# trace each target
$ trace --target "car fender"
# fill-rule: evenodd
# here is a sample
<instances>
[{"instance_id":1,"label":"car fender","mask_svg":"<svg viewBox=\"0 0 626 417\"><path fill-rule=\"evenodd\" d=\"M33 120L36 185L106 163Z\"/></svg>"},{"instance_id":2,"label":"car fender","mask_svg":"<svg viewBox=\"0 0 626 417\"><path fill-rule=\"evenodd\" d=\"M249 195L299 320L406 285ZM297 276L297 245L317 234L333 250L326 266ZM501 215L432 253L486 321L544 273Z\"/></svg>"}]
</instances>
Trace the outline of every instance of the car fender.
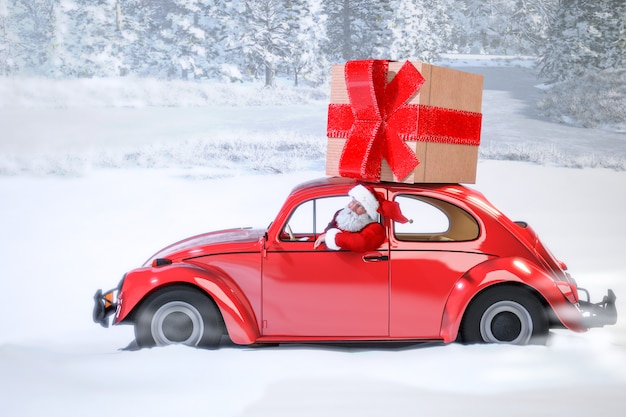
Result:
<instances>
[{"instance_id":1,"label":"car fender","mask_svg":"<svg viewBox=\"0 0 626 417\"><path fill-rule=\"evenodd\" d=\"M446 343L456 340L462 319L468 306L474 297L488 288L506 283L511 283L528 287L539 295L554 312L557 319L566 327L575 331L582 331L586 330L582 324L582 316L580 310L567 298L571 298L569 285L560 285L542 269L526 259L517 257L507 257L487 260L466 272L454 285L447 299L442 318L441 336Z\"/></svg>"},{"instance_id":2,"label":"car fender","mask_svg":"<svg viewBox=\"0 0 626 417\"><path fill-rule=\"evenodd\" d=\"M205 266L201 268L191 264L173 264L168 266L144 268L130 272L125 279L119 295L119 303L115 321L119 323L131 317L133 312L137 309L143 300L155 291L165 288L170 285L185 284L195 287L213 299L221 313L230 338L236 344L253 344L260 335L255 315L248 301L231 279L218 269Z\"/></svg>"}]
</instances>

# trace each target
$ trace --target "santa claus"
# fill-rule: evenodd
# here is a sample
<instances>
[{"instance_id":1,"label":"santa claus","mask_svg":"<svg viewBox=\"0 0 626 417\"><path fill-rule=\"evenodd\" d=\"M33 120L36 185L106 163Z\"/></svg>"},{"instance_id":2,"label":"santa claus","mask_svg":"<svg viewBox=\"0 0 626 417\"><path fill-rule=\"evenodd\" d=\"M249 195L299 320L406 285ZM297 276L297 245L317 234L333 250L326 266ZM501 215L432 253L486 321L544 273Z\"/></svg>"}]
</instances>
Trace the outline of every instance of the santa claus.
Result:
<instances>
[{"instance_id":1,"label":"santa claus","mask_svg":"<svg viewBox=\"0 0 626 417\"><path fill-rule=\"evenodd\" d=\"M330 250L347 250L357 252L365 252L375 250L386 240L386 234L383 226L378 220L378 214L390 214L394 220L402 222L408 221L401 214L396 204L386 201L381 204L382 197L380 197L373 191L360 184L349 190L349 196L353 198L348 205L336 213L323 234L319 235L313 247L318 248L323 242Z\"/></svg>"}]
</instances>

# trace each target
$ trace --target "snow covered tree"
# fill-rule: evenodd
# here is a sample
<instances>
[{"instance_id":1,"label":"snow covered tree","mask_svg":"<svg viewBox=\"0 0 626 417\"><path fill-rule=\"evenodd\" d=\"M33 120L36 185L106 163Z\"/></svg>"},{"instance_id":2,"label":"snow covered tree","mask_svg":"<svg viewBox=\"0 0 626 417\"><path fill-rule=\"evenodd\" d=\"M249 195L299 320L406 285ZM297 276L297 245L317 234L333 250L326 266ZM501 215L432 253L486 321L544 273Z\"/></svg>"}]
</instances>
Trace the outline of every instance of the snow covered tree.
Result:
<instances>
[{"instance_id":1,"label":"snow covered tree","mask_svg":"<svg viewBox=\"0 0 626 417\"><path fill-rule=\"evenodd\" d=\"M121 10L118 4L118 0L67 0L60 3L63 21L57 34L57 39L63 49L59 54L61 60L59 64L64 75L76 77L101 77L122 75L126 70L123 54L124 41L121 30Z\"/></svg>"},{"instance_id":2,"label":"snow covered tree","mask_svg":"<svg viewBox=\"0 0 626 417\"><path fill-rule=\"evenodd\" d=\"M130 73L141 76L159 76L163 70L164 62L169 62L164 53L159 47L162 43L159 37L159 28L163 28L163 23L159 19L158 8L161 3L150 0L123 0L120 4L120 18L118 23L123 37L123 49L124 61Z\"/></svg>"},{"instance_id":3,"label":"snow covered tree","mask_svg":"<svg viewBox=\"0 0 626 417\"><path fill-rule=\"evenodd\" d=\"M284 3L286 21L288 28L288 46L282 67L285 68L285 72L293 76L295 86L299 85L300 79L306 76L315 83L319 83L325 77L328 64L320 49L324 38L324 20L320 13L320 0L291 0Z\"/></svg>"},{"instance_id":4,"label":"snow covered tree","mask_svg":"<svg viewBox=\"0 0 626 417\"><path fill-rule=\"evenodd\" d=\"M545 40L549 26L549 22L557 0L456 0L457 8L463 10L463 14L455 16L459 31L456 43L463 49L469 52L480 53L507 54L536 54L539 47Z\"/></svg>"},{"instance_id":5,"label":"snow covered tree","mask_svg":"<svg viewBox=\"0 0 626 417\"><path fill-rule=\"evenodd\" d=\"M13 48L17 41L17 40L11 30L10 23L10 12L8 6L8 0L0 0L0 76L7 76L13 72L15 68L15 60Z\"/></svg>"},{"instance_id":6,"label":"snow covered tree","mask_svg":"<svg viewBox=\"0 0 626 417\"><path fill-rule=\"evenodd\" d=\"M125 39L125 60L134 73L144 76L154 76L164 78L206 78L220 76L223 51L221 46L224 36L224 26L222 17L225 0L174 0L170 1L138 0L124 0L122 5L123 13L123 35Z\"/></svg>"},{"instance_id":7,"label":"snow covered tree","mask_svg":"<svg viewBox=\"0 0 626 417\"><path fill-rule=\"evenodd\" d=\"M567 80L581 75L586 72L612 68L626 67L626 57L624 45L624 19L626 15L626 3L622 0L559 0L558 8L551 26L549 34L549 40L542 54L540 62L541 75L553 80Z\"/></svg>"},{"instance_id":8,"label":"snow covered tree","mask_svg":"<svg viewBox=\"0 0 626 417\"><path fill-rule=\"evenodd\" d=\"M510 27L510 39L509 43L517 53L538 56L547 39L551 21L557 7L557 0L517 0L517 6L513 11Z\"/></svg>"},{"instance_id":9,"label":"snow covered tree","mask_svg":"<svg viewBox=\"0 0 626 417\"><path fill-rule=\"evenodd\" d=\"M154 76L162 78L188 78L201 71L196 66L197 56L196 52L203 53L197 49L198 38L202 38L202 31L194 31L194 24L197 19L196 14L199 8L196 1L186 2L178 0L168 1L134 0L126 0L123 6L124 14L124 34L127 40L125 47L125 59L137 74L143 75Z\"/></svg>"},{"instance_id":10,"label":"snow covered tree","mask_svg":"<svg viewBox=\"0 0 626 417\"><path fill-rule=\"evenodd\" d=\"M207 75L209 71L208 50L209 40L205 29L204 22L206 15L205 10L212 5L212 0L171 0L168 6L162 6L165 14L165 26L159 33L164 50L162 52L168 57L169 75L176 78L199 78Z\"/></svg>"},{"instance_id":11,"label":"snow covered tree","mask_svg":"<svg viewBox=\"0 0 626 417\"><path fill-rule=\"evenodd\" d=\"M626 64L623 60L626 58L626 13L624 13L621 18L619 23L617 45L615 49L615 53L622 59L621 64L619 61L615 66L623 68Z\"/></svg>"},{"instance_id":12,"label":"snow covered tree","mask_svg":"<svg viewBox=\"0 0 626 417\"><path fill-rule=\"evenodd\" d=\"M353 55L352 36L351 34L353 30L351 22L352 18L351 7L351 2L348 0L325 0L323 3L323 12L327 17L326 29L327 37L327 43L325 44L324 51L331 61L339 62L351 59Z\"/></svg>"},{"instance_id":13,"label":"snow covered tree","mask_svg":"<svg viewBox=\"0 0 626 417\"><path fill-rule=\"evenodd\" d=\"M265 74L265 87L271 87L275 85L276 71L281 62L289 53L289 28L283 2L278 0L245 0L241 5L240 12L238 13L240 32L235 40L240 46L242 52L246 58L250 69L255 74L259 69Z\"/></svg>"},{"instance_id":14,"label":"snow covered tree","mask_svg":"<svg viewBox=\"0 0 626 417\"><path fill-rule=\"evenodd\" d=\"M393 2L387 1L374 1L359 9L360 14L360 18L355 20L357 31L355 31L355 47L356 58L360 59L367 58L387 58L389 55L389 47L393 39L393 34L391 28L391 24L394 19L394 7Z\"/></svg>"},{"instance_id":15,"label":"snow covered tree","mask_svg":"<svg viewBox=\"0 0 626 417\"><path fill-rule=\"evenodd\" d=\"M458 16L465 36L465 40L468 51L473 53L500 52L499 48L501 42L504 38L504 34L509 15L504 9L508 7L505 0L465 0L458 3L465 3L463 16Z\"/></svg>"},{"instance_id":16,"label":"snow covered tree","mask_svg":"<svg viewBox=\"0 0 626 417\"><path fill-rule=\"evenodd\" d=\"M352 59L383 58L388 55L388 49L392 39L391 22L393 18L393 4L387 1L349 0L323 0L323 13L327 16L326 25L327 40L324 50L331 62L340 62Z\"/></svg>"},{"instance_id":17,"label":"snow covered tree","mask_svg":"<svg viewBox=\"0 0 626 417\"><path fill-rule=\"evenodd\" d=\"M398 2L395 7L395 16L392 27L393 33L393 38L388 56L392 59L417 59L425 61L433 61L439 54L448 50L453 27L449 13L453 8L453 0L404 0Z\"/></svg>"},{"instance_id":18,"label":"snow covered tree","mask_svg":"<svg viewBox=\"0 0 626 417\"><path fill-rule=\"evenodd\" d=\"M17 1L0 2L0 38L2 42L0 49L0 56L5 55L7 60L2 66L16 70L23 74L38 75L48 75L53 49L52 41L55 27L55 10L58 0L27 0Z\"/></svg>"},{"instance_id":19,"label":"snow covered tree","mask_svg":"<svg viewBox=\"0 0 626 417\"><path fill-rule=\"evenodd\" d=\"M622 0L0 0L0 74L43 75L85 77L133 74L166 78L213 78L231 80L264 77L266 85L273 86L277 73L288 74L296 84L304 78L314 82L324 81L330 63L355 59L378 58L434 60L440 53L453 50L464 52L517 54L542 54L541 73L552 78L569 77L581 68L597 69L625 66L626 46L626 3Z\"/></svg>"},{"instance_id":20,"label":"snow covered tree","mask_svg":"<svg viewBox=\"0 0 626 417\"><path fill-rule=\"evenodd\" d=\"M232 0L213 0L207 5L202 22L202 26L205 31L206 35L205 47L207 51L208 64L207 62L208 74L211 77L218 77L224 79L237 80L241 78L238 71L233 71L230 62L231 58L225 48L226 40L229 35L228 30L228 23L229 19L228 12Z\"/></svg>"}]
</instances>

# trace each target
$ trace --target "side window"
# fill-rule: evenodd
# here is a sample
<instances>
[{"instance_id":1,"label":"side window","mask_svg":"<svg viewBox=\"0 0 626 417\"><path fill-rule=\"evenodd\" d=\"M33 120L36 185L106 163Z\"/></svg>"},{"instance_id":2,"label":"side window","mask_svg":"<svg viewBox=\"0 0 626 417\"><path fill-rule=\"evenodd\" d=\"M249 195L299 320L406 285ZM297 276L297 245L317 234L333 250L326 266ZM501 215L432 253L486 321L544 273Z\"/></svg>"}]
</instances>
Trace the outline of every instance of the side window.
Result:
<instances>
[{"instance_id":1,"label":"side window","mask_svg":"<svg viewBox=\"0 0 626 417\"><path fill-rule=\"evenodd\" d=\"M412 221L404 224L394 222L394 234L397 240L402 241L466 241L476 239L479 235L479 227L475 219L464 210L450 203L429 197L406 195L398 195L396 200L400 206L402 213Z\"/></svg>"},{"instance_id":2,"label":"side window","mask_svg":"<svg viewBox=\"0 0 626 417\"><path fill-rule=\"evenodd\" d=\"M290 217L287 224L293 233L309 235L314 234L314 224L313 220L314 206L314 200L311 200L299 205Z\"/></svg>"},{"instance_id":3,"label":"side window","mask_svg":"<svg viewBox=\"0 0 626 417\"><path fill-rule=\"evenodd\" d=\"M281 234L281 240L304 241L311 241L315 239L317 235L323 233L337 211L345 207L350 202L350 197L342 195L311 200L304 202L297 206L290 216Z\"/></svg>"}]
</instances>

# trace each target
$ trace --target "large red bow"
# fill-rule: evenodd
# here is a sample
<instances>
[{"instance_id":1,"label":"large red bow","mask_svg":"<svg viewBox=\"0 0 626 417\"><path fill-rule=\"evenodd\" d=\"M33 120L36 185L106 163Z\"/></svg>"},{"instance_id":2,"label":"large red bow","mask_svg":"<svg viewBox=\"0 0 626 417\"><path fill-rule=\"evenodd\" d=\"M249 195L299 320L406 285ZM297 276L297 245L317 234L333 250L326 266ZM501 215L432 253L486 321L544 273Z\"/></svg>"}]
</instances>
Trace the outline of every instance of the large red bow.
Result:
<instances>
[{"instance_id":1,"label":"large red bow","mask_svg":"<svg viewBox=\"0 0 626 417\"><path fill-rule=\"evenodd\" d=\"M331 104L329 108L328 131L329 137L343 137L347 131L347 140L340 157L339 172L341 176L379 181L382 158L387 161L395 176L403 180L419 163L415 154L404 142L404 140L417 140L418 106L405 104L419 89L425 81L419 71L409 61L405 62L394 78L387 84L388 61L384 60L347 61L345 68L345 79L351 105Z\"/></svg>"}]
</instances>

